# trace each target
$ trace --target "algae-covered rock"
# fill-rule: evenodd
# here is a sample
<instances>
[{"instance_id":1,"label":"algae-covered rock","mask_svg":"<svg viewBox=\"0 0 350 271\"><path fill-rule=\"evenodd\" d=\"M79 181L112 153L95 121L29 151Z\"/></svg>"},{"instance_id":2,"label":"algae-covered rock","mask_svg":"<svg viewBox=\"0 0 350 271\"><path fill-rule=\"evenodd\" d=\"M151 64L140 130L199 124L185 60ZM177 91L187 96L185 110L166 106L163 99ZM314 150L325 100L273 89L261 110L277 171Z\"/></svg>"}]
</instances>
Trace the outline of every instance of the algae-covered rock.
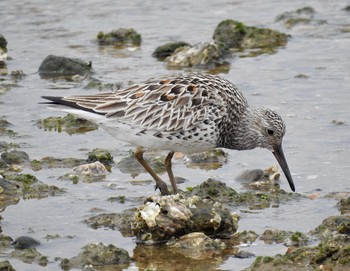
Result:
<instances>
[{"instance_id":1,"label":"algae-covered rock","mask_svg":"<svg viewBox=\"0 0 350 271\"><path fill-rule=\"evenodd\" d=\"M4 178L0 178L0 183L3 190L2 194L3 196L2 200L5 200L7 198L13 198L24 197L22 198L27 199L38 198L36 199L44 198L50 196L55 196L60 195L65 192L65 190L52 185L52 187L40 181L34 176L30 174L8 174ZM4 203L1 200L0 203Z\"/></svg>"},{"instance_id":2,"label":"algae-covered rock","mask_svg":"<svg viewBox=\"0 0 350 271\"><path fill-rule=\"evenodd\" d=\"M230 49L240 50L253 49L257 49L254 54L254 55L262 53L270 53L275 52L276 48L280 46L284 46L287 44L288 36L285 34L278 31L266 28L262 28L247 26L240 22L233 20L229 19L221 22L219 24L214 31L213 38L217 44L220 44Z\"/></svg>"},{"instance_id":3,"label":"algae-covered rock","mask_svg":"<svg viewBox=\"0 0 350 271\"><path fill-rule=\"evenodd\" d=\"M109 151L105 149L101 149L97 148L98 149L94 149L90 152L88 154L87 162L92 163L98 161L107 167L109 167L114 163L113 158L113 157Z\"/></svg>"},{"instance_id":4,"label":"algae-covered rock","mask_svg":"<svg viewBox=\"0 0 350 271\"><path fill-rule=\"evenodd\" d=\"M42 120L38 120L36 123L37 127L46 131L53 131L60 132L64 131L68 133L69 134L83 134L87 132L93 131L98 129L98 126L94 123L83 118L76 116L72 114L68 114L64 117L49 117Z\"/></svg>"},{"instance_id":5,"label":"algae-covered rock","mask_svg":"<svg viewBox=\"0 0 350 271\"><path fill-rule=\"evenodd\" d=\"M203 198L208 198L233 206L246 206L252 210L259 209L268 208L272 206L277 207L281 202L285 202L294 199L302 198L303 196L297 193L290 193L280 189L278 183L271 186L269 190L265 191L248 191L240 193L229 187L224 183L220 181L212 179L209 179L200 185L192 188L188 188L190 195L197 195Z\"/></svg>"},{"instance_id":6,"label":"algae-covered rock","mask_svg":"<svg viewBox=\"0 0 350 271\"><path fill-rule=\"evenodd\" d=\"M282 270L300 270L304 271L313 270L350 270L350 241L348 227L350 216L343 215L339 216L332 216L327 218L315 229L310 232L320 240L319 244L316 246L304 246L309 241L305 234L299 232L295 232L289 237L294 247L290 247L284 255L268 256L264 257L258 256L250 267L244 270L269 270L273 271ZM276 235L283 237L280 240L284 238L285 232L281 232L284 233ZM289 245L288 241L286 245Z\"/></svg>"},{"instance_id":7,"label":"algae-covered rock","mask_svg":"<svg viewBox=\"0 0 350 271\"><path fill-rule=\"evenodd\" d=\"M229 48L239 48L248 49L261 48L283 46L287 43L287 35L278 31L266 28L259 28L255 27L247 26L240 22L232 20L227 20L220 22L214 32L213 39L218 43L222 43Z\"/></svg>"},{"instance_id":8,"label":"algae-covered rock","mask_svg":"<svg viewBox=\"0 0 350 271\"><path fill-rule=\"evenodd\" d=\"M173 69L190 67L194 68L205 69L214 69L220 66L229 66L229 63L225 60L228 55L228 51L223 47L214 42L209 43L200 43L195 45L191 47L181 47L176 50L173 54L165 59L168 68Z\"/></svg>"},{"instance_id":9,"label":"algae-covered rock","mask_svg":"<svg viewBox=\"0 0 350 271\"><path fill-rule=\"evenodd\" d=\"M177 42L170 42L156 48L154 52L153 51L152 56L157 58L159 60L163 60L167 57L173 54L178 48L185 47L191 47L191 45L189 43L181 41Z\"/></svg>"},{"instance_id":10,"label":"algae-covered rock","mask_svg":"<svg viewBox=\"0 0 350 271\"><path fill-rule=\"evenodd\" d=\"M39 74L42 78L47 79L53 78L56 79L73 79L72 77L77 75L82 76L86 76L92 73L91 62L86 62L80 59L64 57L62 56L49 55L44 59L39 68Z\"/></svg>"},{"instance_id":11,"label":"algae-covered rock","mask_svg":"<svg viewBox=\"0 0 350 271\"><path fill-rule=\"evenodd\" d=\"M217 202L195 196L186 197L182 195L178 194L169 196L157 196L149 197L143 205L139 206L135 216L135 220L132 227L139 242L149 244L153 244L165 242L172 238L180 237L187 233L196 232L202 232L207 235L221 238L230 236L235 233L238 227L238 217L232 214L228 209Z\"/></svg>"},{"instance_id":12,"label":"algae-covered rock","mask_svg":"<svg viewBox=\"0 0 350 271\"><path fill-rule=\"evenodd\" d=\"M302 8L300 8L294 11L286 12L276 17L276 22L283 22L284 26L289 29L294 27L298 25L320 24L324 24L325 22L324 20L320 20L314 19L316 12L312 7L308 6Z\"/></svg>"},{"instance_id":13,"label":"algae-covered rock","mask_svg":"<svg viewBox=\"0 0 350 271\"><path fill-rule=\"evenodd\" d=\"M5 152L1 154L1 159L6 163L10 165L13 164L22 164L26 162L29 162L29 157L27 153L23 151L13 150L11 151Z\"/></svg>"},{"instance_id":14,"label":"algae-covered rock","mask_svg":"<svg viewBox=\"0 0 350 271\"><path fill-rule=\"evenodd\" d=\"M123 249L117 247L111 244L107 245L100 243L96 244L89 244L83 247L83 252L79 253L77 256L70 259L63 259L61 262L61 268L64 270L68 270L74 268L81 269L88 265L92 265L96 270L107 270L104 268L109 268L108 270L121 270L128 267L131 260L129 255L127 251Z\"/></svg>"},{"instance_id":15,"label":"algae-covered rock","mask_svg":"<svg viewBox=\"0 0 350 271\"><path fill-rule=\"evenodd\" d=\"M119 47L138 46L140 46L142 40L141 35L131 28L128 29L124 28L119 28L119 29L112 31L108 33L99 32L97 36L97 41L99 45L111 45Z\"/></svg>"},{"instance_id":16,"label":"algae-covered rock","mask_svg":"<svg viewBox=\"0 0 350 271\"><path fill-rule=\"evenodd\" d=\"M44 256L34 248L29 248L27 249L17 249L10 253L9 255L12 259L13 258L23 261L25 263L29 264L36 263L41 266L47 266L48 262L48 257L46 256Z\"/></svg>"},{"instance_id":17,"label":"algae-covered rock","mask_svg":"<svg viewBox=\"0 0 350 271\"><path fill-rule=\"evenodd\" d=\"M3 271L16 271L12 266L9 261L5 260L7 261L1 261L0 264L0 270Z\"/></svg>"}]
</instances>

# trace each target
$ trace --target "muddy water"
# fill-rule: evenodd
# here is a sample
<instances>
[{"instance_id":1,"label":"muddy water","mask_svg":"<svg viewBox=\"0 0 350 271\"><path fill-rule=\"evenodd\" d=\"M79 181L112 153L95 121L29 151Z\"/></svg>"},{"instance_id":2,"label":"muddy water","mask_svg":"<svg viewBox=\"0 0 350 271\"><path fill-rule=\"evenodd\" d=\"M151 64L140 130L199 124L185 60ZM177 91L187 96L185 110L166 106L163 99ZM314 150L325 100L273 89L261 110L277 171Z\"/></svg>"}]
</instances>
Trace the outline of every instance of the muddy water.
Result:
<instances>
[{"instance_id":1,"label":"muddy water","mask_svg":"<svg viewBox=\"0 0 350 271\"><path fill-rule=\"evenodd\" d=\"M323 198L327 193L335 191L350 191L350 110L350 75L350 13L343 10L348 1L257 1L178 1L114 1L16 1L0 1L0 14L1 32L7 39L11 60L7 61L8 71L21 70L28 76L0 97L0 115L12 123L12 129L19 134L14 138L0 138L5 141L17 143L28 153L31 159L39 159L45 156L85 158L88 151L97 147L111 150L116 162L123 158L132 147L113 138L101 130L81 135L48 132L38 129L34 124L36 120L53 115L63 115L49 110L38 104L41 95L61 95L88 93L79 84L41 80L36 72L42 60L49 54L80 58L92 62L96 77L104 82L127 84L174 71L167 71L162 63L150 56L156 46L172 40L184 40L193 44L198 42L209 41L216 26L220 21L230 18L252 25L274 28L292 35L286 47L273 55L263 55L253 58L234 58L229 73L221 75L240 86L251 104L267 105L278 110L284 118L287 126L284 148L298 192L305 195L320 193L319 199L294 201L274 208L248 213L236 210L241 216L240 229L254 230L258 233L273 228L306 232L318 225L324 218L337 213L334 200ZM48 184L66 188L68 192L64 196L35 200L22 200L16 205L10 206L1 214L3 218L1 226L4 234L15 238L22 235L29 235L42 241L43 245L38 250L50 259L49 270L61 270L54 257L74 257L81 247L92 242L112 243L127 250L132 255L135 245L135 239L122 237L118 231L89 229L82 221L93 214L96 208L109 212L118 212L128 207L137 205L137 201L129 200L125 204L111 203L105 200L111 196L125 195L131 199L153 194L153 184L138 186L131 184L132 177L114 167L111 174L102 182L88 184L82 183L75 185L69 182L60 181L58 177L66 173L68 169L48 169L35 172L25 168L23 172L32 174ZM183 189L198 184L210 177L218 178L237 190L242 188L234 179L243 169L264 168L276 163L273 156L267 150L253 150L245 152L229 151L229 163L222 168L209 171L187 168L181 160L175 161L174 172L190 181L179 186ZM142 48L113 52L99 50L92 40L100 30L107 32L120 27L133 27L143 36ZM316 10L316 19L327 20L326 24L302 26L286 29L279 23L275 23L276 15L309 5ZM258 241L242 249L261 255L272 255L285 252L286 247L279 245L268 245ZM237 259L230 257L217 263L217 270L239 270L250 265L253 259ZM18 270L45 270L36 264L30 265L11 259L12 265ZM61 235L59 239L45 241L45 235ZM149 178L145 173L135 178L144 181ZM283 176L281 185L285 190L289 188ZM345 122L345 126L332 124L333 120ZM138 265L134 263L128 270L138 270ZM308 78L298 78L301 73Z\"/></svg>"}]
</instances>

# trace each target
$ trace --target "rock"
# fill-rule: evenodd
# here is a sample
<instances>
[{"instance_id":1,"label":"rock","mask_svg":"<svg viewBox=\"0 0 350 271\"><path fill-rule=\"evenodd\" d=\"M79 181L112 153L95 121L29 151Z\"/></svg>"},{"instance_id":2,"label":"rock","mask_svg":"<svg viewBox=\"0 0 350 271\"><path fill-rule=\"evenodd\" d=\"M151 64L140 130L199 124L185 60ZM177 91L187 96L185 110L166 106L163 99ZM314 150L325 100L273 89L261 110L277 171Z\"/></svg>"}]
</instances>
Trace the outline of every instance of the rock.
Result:
<instances>
[{"instance_id":1,"label":"rock","mask_svg":"<svg viewBox=\"0 0 350 271\"><path fill-rule=\"evenodd\" d=\"M346 216L334 216L326 218L314 231L310 232L321 240L317 246L307 247L298 247L305 244L305 235L297 232L293 233L291 237L291 241L297 241L298 246L290 247L284 255L277 255L273 257L269 256L265 257L258 256L251 266L245 270L249 271L258 270L299 270L303 271L316 270L350 270L350 254L349 250L350 246L350 241L348 227L343 228L342 225L349 224L350 216Z\"/></svg>"},{"instance_id":2,"label":"rock","mask_svg":"<svg viewBox=\"0 0 350 271\"><path fill-rule=\"evenodd\" d=\"M88 132L93 131L98 129L98 125L92 122L72 114L68 114L64 117L49 117L42 120L38 120L36 123L37 127L46 131L53 131L60 132L64 131L71 135L72 134L83 134Z\"/></svg>"},{"instance_id":3,"label":"rock","mask_svg":"<svg viewBox=\"0 0 350 271\"><path fill-rule=\"evenodd\" d=\"M251 244L257 240L258 235L256 232L252 231L246 231L246 230L244 231L235 233L232 237L232 239L236 240L236 245L238 245L241 243L247 244Z\"/></svg>"},{"instance_id":4,"label":"rock","mask_svg":"<svg viewBox=\"0 0 350 271\"><path fill-rule=\"evenodd\" d=\"M26 249L17 249L9 254L10 257L13 258L23 261L23 262L28 264L32 264L33 262L38 264L41 266L47 266L48 262L48 260L47 256L44 256L40 253L34 248L28 248Z\"/></svg>"},{"instance_id":5,"label":"rock","mask_svg":"<svg viewBox=\"0 0 350 271\"><path fill-rule=\"evenodd\" d=\"M308 6L307 7L301 8L294 11L288 12L286 12L276 17L275 21L278 22L283 22L284 26L289 29L294 27L298 25L307 25L312 23L319 24L323 24L326 22L323 20L315 20L313 16L317 13L315 11L312 7Z\"/></svg>"},{"instance_id":6,"label":"rock","mask_svg":"<svg viewBox=\"0 0 350 271\"><path fill-rule=\"evenodd\" d=\"M282 243L286 242L287 238L292 235L292 232L288 231L273 229L271 230L265 230L261 236L260 237L261 240L268 244L277 243Z\"/></svg>"},{"instance_id":7,"label":"rock","mask_svg":"<svg viewBox=\"0 0 350 271\"><path fill-rule=\"evenodd\" d=\"M122 213L117 213L101 214L91 217L85 220L84 222L88 224L91 228L96 229L103 227L114 229L118 229L122 234L125 237L129 237L134 236L134 233L132 229L132 224L133 224L135 220L135 216L136 208L131 208L133 209L128 209L121 212Z\"/></svg>"},{"instance_id":8,"label":"rock","mask_svg":"<svg viewBox=\"0 0 350 271\"><path fill-rule=\"evenodd\" d=\"M81 165L73 168L70 173L67 174L63 177L67 177L75 183L76 183L80 180L86 182L93 182L98 181L105 178L105 177L109 172L103 164L98 161L95 161L97 162Z\"/></svg>"},{"instance_id":9,"label":"rock","mask_svg":"<svg viewBox=\"0 0 350 271\"><path fill-rule=\"evenodd\" d=\"M186 155L185 159L185 163L187 167L192 168L198 168L208 170L221 168L226 162L227 164L227 154L221 149L216 149L212 151L208 151L200 153L196 153L188 155Z\"/></svg>"},{"instance_id":10,"label":"rock","mask_svg":"<svg viewBox=\"0 0 350 271\"><path fill-rule=\"evenodd\" d=\"M86 76L92 73L91 62L86 62L82 60L73 58L69 58L60 56L49 55L44 59L39 68L39 74L42 78L47 79L54 78L72 80L74 76L78 75L81 76Z\"/></svg>"},{"instance_id":11,"label":"rock","mask_svg":"<svg viewBox=\"0 0 350 271\"><path fill-rule=\"evenodd\" d=\"M159 60L163 60L167 57L173 54L178 48L187 47L191 47L191 45L189 43L181 41L177 42L170 42L156 48L154 52L153 51L152 56L157 58Z\"/></svg>"},{"instance_id":12,"label":"rock","mask_svg":"<svg viewBox=\"0 0 350 271\"><path fill-rule=\"evenodd\" d=\"M146 172L142 165L137 161L133 152L130 152L130 155L122 159L118 162L118 168L119 168L121 172L130 174L134 177L141 173L142 173ZM149 164L154 171L158 174L165 172L165 168L163 163L166 156L162 152L158 151L150 151L152 150L148 151L144 154L144 158Z\"/></svg>"},{"instance_id":13,"label":"rock","mask_svg":"<svg viewBox=\"0 0 350 271\"><path fill-rule=\"evenodd\" d=\"M5 65L5 60L7 60L7 41L4 36L0 34L0 68L3 68Z\"/></svg>"},{"instance_id":14,"label":"rock","mask_svg":"<svg viewBox=\"0 0 350 271\"><path fill-rule=\"evenodd\" d=\"M235 253L235 257L238 258L243 259L248 258L255 257L255 255L256 254L245 251L239 251L236 255Z\"/></svg>"},{"instance_id":15,"label":"rock","mask_svg":"<svg viewBox=\"0 0 350 271\"><path fill-rule=\"evenodd\" d=\"M251 183L257 181L263 177L264 175L264 171L261 169L255 169L251 170L246 170L240 173L236 178L237 181L245 183Z\"/></svg>"},{"instance_id":16,"label":"rock","mask_svg":"<svg viewBox=\"0 0 350 271\"><path fill-rule=\"evenodd\" d=\"M65 190L52 185L52 187L40 181L34 176L30 174L7 174L5 179L0 179L1 186L5 190L1 193L6 196L2 200L15 198L21 196L25 199L31 199L35 198L39 199L44 198L50 196L55 196L60 195L65 192Z\"/></svg>"},{"instance_id":17,"label":"rock","mask_svg":"<svg viewBox=\"0 0 350 271\"><path fill-rule=\"evenodd\" d=\"M139 243L153 244L165 242L173 238L180 237L188 233L197 232L202 232L207 235L219 238L227 238L237 231L238 223L238 217L230 213L228 209L217 202L195 196L185 197L182 195L178 194L169 196L155 196L149 197L143 205L139 206L135 214L135 220L132 225L135 234Z\"/></svg>"},{"instance_id":18,"label":"rock","mask_svg":"<svg viewBox=\"0 0 350 271\"><path fill-rule=\"evenodd\" d=\"M123 249L116 247L113 244L107 245L100 243L96 244L89 244L82 248L85 250L77 255L77 256L70 259L63 259L61 262L61 268L64 270L68 270L74 268L83 269L85 266L90 265L99 269L108 266L110 270L119 270L126 269L130 264L131 259L127 251Z\"/></svg>"},{"instance_id":19,"label":"rock","mask_svg":"<svg viewBox=\"0 0 350 271\"><path fill-rule=\"evenodd\" d=\"M11 244L13 245L15 249L23 249L34 248L40 245L40 242L31 237L27 236L23 236L16 238L14 242Z\"/></svg>"},{"instance_id":20,"label":"rock","mask_svg":"<svg viewBox=\"0 0 350 271\"><path fill-rule=\"evenodd\" d=\"M48 156L49 157L43 157L42 159L38 160L32 160L31 162L31 166L34 171L37 171L42 169L43 168L70 168L87 163L85 159L71 158L56 158Z\"/></svg>"},{"instance_id":21,"label":"rock","mask_svg":"<svg viewBox=\"0 0 350 271\"><path fill-rule=\"evenodd\" d=\"M134 29L130 28L128 29L124 28L120 28L117 30L115 30L108 33L99 32L97 36L97 41L99 45L111 45L119 47L140 46L141 44L142 38L141 40L141 35L137 33Z\"/></svg>"},{"instance_id":22,"label":"rock","mask_svg":"<svg viewBox=\"0 0 350 271\"><path fill-rule=\"evenodd\" d=\"M0 270L3 271L16 271L9 262L10 261L5 260L7 261L1 261L0 264Z\"/></svg>"},{"instance_id":23,"label":"rock","mask_svg":"<svg viewBox=\"0 0 350 271\"><path fill-rule=\"evenodd\" d=\"M172 69L177 68L184 68L189 67L203 69L214 69L220 66L229 66L229 63L225 60L228 55L224 47L219 46L217 43L212 42L206 43L200 43L195 45L191 47L181 47L176 50L173 54L165 59L168 68Z\"/></svg>"},{"instance_id":24,"label":"rock","mask_svg":"<svg viewBox=\"0 0 350 271\"><path fill-rule=\"evenodd\" d=\"M213 37L214 41L218 44L229 49L234 50L259 49L254 52L253 56L258 54L265 53L271 53L275 52L276 48L280 46L285 46L288 39L287 35L278 31L266 28L260 28L247 26L240 22L228 19L223 21L219 23L214 32Z\"/></svg>"},{"instance_id":25,"label":"rock","mask_svg":"<svg viewBox=\"0 0 350 271\"><path fill-rule=\"evenodd\" d=\"M274 189L276 184L280 177L280 172L278 167L274 165L264 170L259 169L247 170L246 170L239 174L236 178L237 181L242 182L244 187L248 189L263 191L267 191L272 190Z\"/></svg>"},{"instance_id":26,"label":"rock","mask_svg":"<svg viewBox=\"0 0 350 271\"><path fill-rule=\"evenodd\" d=\"M29 157L27 153L23 151L13 150L11 151L2 153L1 155L1 159L6 163L11 165L12 164L22 164L26 162L29 162Z\"/></svg>"},{"instance_id":27,"label":"rock","mask_svg":"<svg viewBox=\"0 0 350 271\"><path fill-rule=\"evenodd\" d=\"M233 189L229 187L224 183L223 182L212 179L208 179L208 180L204 182L200 185L193 188L190 191L191 196L195 195L201 198L206 198L211 199L217 201L221 203L229 203L233 202L237 199L238 195L238 193Z\"/></svg>"},{"instance_id":28,"label":"rock","mask_svg":"<svg viewBox=\"0 0 350 271\"><path fill-rule=\"evenodd\" d=\"M339 200L337 204L338 208L341 213L341 214L345 214L350 213L350 196L346 198L344 198Z\"/></svg>"},{"instance_id":29,"label":"rock","mask_svg":"<svg viewBox=\"0 0 350 271\"><path fill-rule=\"evenodd\" d=\"M108 150L104 149L93 149L92 151L88 153L87 163L88 162L90 163L98 161L107 167L109 167L114 163L113 158L111 154Z\"/></svg>"}]
</instances>

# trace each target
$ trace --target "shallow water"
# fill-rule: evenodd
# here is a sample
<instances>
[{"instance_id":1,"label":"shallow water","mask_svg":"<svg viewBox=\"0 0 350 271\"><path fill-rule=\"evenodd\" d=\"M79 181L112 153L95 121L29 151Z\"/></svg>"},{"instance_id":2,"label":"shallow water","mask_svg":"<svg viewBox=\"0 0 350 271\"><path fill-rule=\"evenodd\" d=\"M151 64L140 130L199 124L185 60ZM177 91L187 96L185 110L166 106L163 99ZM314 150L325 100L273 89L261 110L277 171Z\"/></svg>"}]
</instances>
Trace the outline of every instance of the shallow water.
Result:
<instances>
[{"instance_id":1,"label":"shallow water","mask_svg":"<svg viewBox=\"0 0 350 271\"><path fill-rule=\"evenodd\" d=\"M35 125L36 120L62 113L53 112L38 104L41 95L66 95L93 92L84 89L78 84L41 80L37 73L40 63L49 54L80 58L92 62L96 77L106 83L120 82L125 86L131 81L136 82L162 74L173 72L165 69L164 63L156 61L151 55L156 46L172 40L183 40L193 44L198 42L209 41L217 24L224 19L235 19L247 24L273 28L292 35L286 47L278 50L277 54L246 58L234 58L229 73L222 75L239 86L243 91L250 104L268 106L278 110L285 120L287 128L284 144L284 149L296 186L297 192L308 195L317 191L322 196L314 200L306 199L251 213L237 211L241 215L240 230L247 229L261 233L266 229L274 228L307 232L319 225L324 218L337 213L335 201L321 197L333 191L350 191L350 131L349 126L350 86L350 13L343 10L349 1L282 1L270 0L262 2L257 0L233 1L178 1L175 6L174 1L51 1L45 4L41 1L15 1L0 1L0 14L1 32L8 41L9 55L13 58L7 61L8 71L23 70L26 75L25 79L0 97L0 115L12 123L11 129L18 133L18 137L0 139L20 144L22 150L27 152L32 160L47 156L85 158L88 151L97 147L111 150L116 162L123 158L132 147L113 138L102 130L92 132L82 135L48 132L38 129ZM99 208L106 212L117 212L139 203L128 201L124 204L106 202L106 198L125 194L137 197L154 194L153 183L142 186L131 185L131 175L122 173L115 167L103 182L74 184L58 180L70 169L49 169L33 172L27 168L23 172L33 174L45 183L66 188L68 192L64 196L35 200L22 200L16 205L9 206L2 214L1 226L4 234L15 238L22 235L29 235L42 241L39 251L50 258L48 270L61 270L54 257L72 257L78 254L80 248L88 243L95 242L112 243L127 250L132 255L136 240L129 238L123 238L118 231L106 230L93 230L81 221L92 215L92 208ZM233 179L243 170L267 167L276 163L273 156L266 150L253 150L244 152L229 151L229 163L219 169L209 171L187 168L180 159L175 161L174 172L192 181L179 185L181 189L198 184L210 177L220 179L239 191L242 186ZM107 32L120 27L132 27L143 36L142 46L135 50L124 50L113 53L99 50L93 40L99 31ZM311 5L317 12L316 19L326 20L327 24L296 27L290 30L284 28L282 24L273 22L278 14ZM243 249L259 255L272 255L285 252L286 247L279 245L267 245L259 241ZM230 257L217 265L217 270L239 270L250 265L254 259L238 259ZM36 264L29 265L10 259L16 270L45 270ZM45 242L45 236L59 234L62 238ZM289 192L288 185L283 175L281 186ZM332 125L332 120L345 121L345 125ZM142 173L137 179L144 180L150 177ZM135 263L127 270L139 270ZM306 74L309 78L296 78L300 74Z\"/></svg>"}]
</instances>

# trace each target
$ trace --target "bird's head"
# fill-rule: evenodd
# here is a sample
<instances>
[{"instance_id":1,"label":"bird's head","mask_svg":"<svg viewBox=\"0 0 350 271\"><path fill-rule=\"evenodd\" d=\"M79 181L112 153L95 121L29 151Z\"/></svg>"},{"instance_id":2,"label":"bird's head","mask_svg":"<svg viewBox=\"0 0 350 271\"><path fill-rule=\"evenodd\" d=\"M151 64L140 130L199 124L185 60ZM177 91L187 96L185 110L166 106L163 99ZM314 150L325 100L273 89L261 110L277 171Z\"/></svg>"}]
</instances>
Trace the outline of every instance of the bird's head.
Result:
<instances>
[{"instance_id":1,"label":"bird's head","mask_svg":"<svg viewBox=\"0 0 350 271\"><path fill-rule=\"evenodd\" d=\"M285 125L282 119L279 114L272 110L266 108L258 107L254 109L254 113L255 117L253 118L255 123L253 125L257 134L258 139L257 140L258 147L265 148L271 151L274 155L282 169L287 179L292 190L295 191L295 188L288 165L283 152L282 145L282 141L286 130Z\"/></svg>"}]
</instances>

